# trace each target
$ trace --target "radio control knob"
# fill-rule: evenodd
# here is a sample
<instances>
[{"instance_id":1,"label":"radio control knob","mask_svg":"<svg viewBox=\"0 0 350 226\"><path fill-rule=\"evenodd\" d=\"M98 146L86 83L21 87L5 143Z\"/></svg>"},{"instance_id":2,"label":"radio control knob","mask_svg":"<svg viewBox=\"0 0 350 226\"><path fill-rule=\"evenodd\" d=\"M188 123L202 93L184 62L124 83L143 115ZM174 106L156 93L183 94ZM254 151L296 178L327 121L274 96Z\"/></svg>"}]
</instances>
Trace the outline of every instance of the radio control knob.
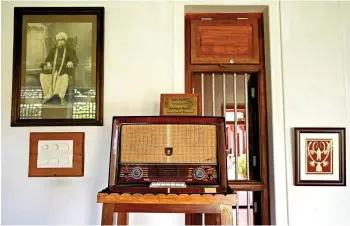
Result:
<instances>
[{"instance_id":1,"label":"radio control knob","mask_svg":"<svg viewBox=\"0 0 350 226\"><path fill-rule=\"evenodd\" d=\"M140 179L142 177L143 173L142 169L140 167L136 167L132 169L131 174L134 179Z\"/></svg>"},{"instance_id":2,"label":"radio control knob","mask_svg":"<svg viewBox=\"0 0 350 226\"><path fill-rule=\"evenodd\" d=\"M213 179L213 175L211 174L208 175L208 180L212 180Z\"/></svg>"},{"instance_id":3,"label":"radio control knob","mask_svg":"<svg viewBox=\"0 0 350 226\"><path fill-rule=\"evenodd\" d=\"M194 171L194 175L195 179L200 180L204 179L205 175L205 173L204 169L200 168L196 168Z\"/></svg>"}]
</instances>

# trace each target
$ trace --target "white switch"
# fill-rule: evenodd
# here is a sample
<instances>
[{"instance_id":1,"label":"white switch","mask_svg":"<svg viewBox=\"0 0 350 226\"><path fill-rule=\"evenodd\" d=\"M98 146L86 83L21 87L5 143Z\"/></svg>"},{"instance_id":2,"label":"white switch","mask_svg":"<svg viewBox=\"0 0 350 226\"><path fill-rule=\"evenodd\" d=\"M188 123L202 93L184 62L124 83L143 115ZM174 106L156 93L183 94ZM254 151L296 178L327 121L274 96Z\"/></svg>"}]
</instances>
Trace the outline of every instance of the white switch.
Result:
<instances>
[{"instance_id":1,"label":"white switch","mask_svg":"<svg viewBox=\"0 0 350 226\"><path fill-rule=\"evenodd\" d=\"M37 167L40 168L69 168L73 167L73 140L40 140L38 143L38 148Z\"/></svg>"}]
</instances>

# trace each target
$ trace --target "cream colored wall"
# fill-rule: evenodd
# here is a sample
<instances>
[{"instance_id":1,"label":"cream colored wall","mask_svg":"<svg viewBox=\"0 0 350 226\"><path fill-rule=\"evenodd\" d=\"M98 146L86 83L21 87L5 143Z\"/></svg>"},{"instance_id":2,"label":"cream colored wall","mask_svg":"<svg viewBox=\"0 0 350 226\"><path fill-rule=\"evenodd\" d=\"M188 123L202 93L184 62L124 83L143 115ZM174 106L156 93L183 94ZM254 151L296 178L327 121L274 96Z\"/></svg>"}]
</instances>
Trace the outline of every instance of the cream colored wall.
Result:
<instances>
[{"instance_id":1,"label":"cream colored wall","mask_svg":"<svg viewBox=\"0 0 350 226\"><path fill-rule=\"evenodd\" d=\"M291 128L298 126L339 127L350 128L349 102L350 74L350 60L349 55L350 35L348 23L350 19L349 13L350 7L350 2L319 2L301 3L283 2L281 10L282 20L282 43L284 90L286 153L289 212L289 222L294 225L308 224L313 225L347 225L350 206L350 187L299 187L293 186L293 178L292 137ZM349 157L347 153L347 163L349 164ZM346 173L350 175L349 166Z\"/></svg>"},{"instance_id":2,"label":"cream colored wall","mask_svg":"<svg viewBox=\"0 0 350 226\"><path fill-rule=\"evenodd\" d=\"M157 115L159 111L159 94L166 92L184 92L184 39L184 11L205 10L209 8L197 5L221 5L211 11L263 11L265 16L267 54L269 125L269 148L272 219L272 223L297 225L301 223L315 225L330 223L346 224L350 197L349 187L332 188L328 187L293 187L293 176L291 128L295 126L345 126L349 128L349 95L346 88L349 87L350 45L350 31L348 27L350 4L345 2L324 3L314 1L308 4L299 1L287 2L282 0L281 5L276 1L226 1L222 0L214 1L141 1L69 2L24 2L12 1L2 2L2 87L2 100L1 178L2 224L100 224L101 205L96 204L96 192L105 187L107 183L111 120L113 115ZM13 6L104 6L106 11L105 20L105 50L104 115L105 121L103 127L39 127L10 128L12 69ZM86 135L85 164L85 176L81 178L27 178L29 133L33 131L83 131ZM139 214L131 214L130 224L167 225L181 225L184 221L184 214ZM323 90L309 90L316 81ZM282 23L282 34L280 30L280 19Z\"/></svg>"}]
</instances>

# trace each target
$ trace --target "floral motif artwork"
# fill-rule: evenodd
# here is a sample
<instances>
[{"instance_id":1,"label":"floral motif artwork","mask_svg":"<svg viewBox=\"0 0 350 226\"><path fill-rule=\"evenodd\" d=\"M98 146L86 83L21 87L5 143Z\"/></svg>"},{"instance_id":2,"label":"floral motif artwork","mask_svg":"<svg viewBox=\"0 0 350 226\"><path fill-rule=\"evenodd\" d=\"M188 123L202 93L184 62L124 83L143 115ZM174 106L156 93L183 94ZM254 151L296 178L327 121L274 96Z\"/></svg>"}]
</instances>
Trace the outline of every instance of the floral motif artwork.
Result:
<instances>
[{"instance_id":1,"label":"floral motif artwork","mask_svg":"<svg viewBox=\"0 0 350 226\"><path fill-rule=\"evenodd\" d=\"M332 185L345 186L345 128L295 128L295 185Z\"/></svg>"},{"instance_id":2,"label":"floral motif artwork","mask_svg":"<svg viewBox=\"0 0 350 226\"><path fill-rule=\"evenodd\" d=\"M306 142L306 146L307 150L306 154L307 162L306 173L309 174L332 174L333 172L333 167L332 169L333 163L333 143L332 139L307 139Z\"/></svg>"}]
</instances>

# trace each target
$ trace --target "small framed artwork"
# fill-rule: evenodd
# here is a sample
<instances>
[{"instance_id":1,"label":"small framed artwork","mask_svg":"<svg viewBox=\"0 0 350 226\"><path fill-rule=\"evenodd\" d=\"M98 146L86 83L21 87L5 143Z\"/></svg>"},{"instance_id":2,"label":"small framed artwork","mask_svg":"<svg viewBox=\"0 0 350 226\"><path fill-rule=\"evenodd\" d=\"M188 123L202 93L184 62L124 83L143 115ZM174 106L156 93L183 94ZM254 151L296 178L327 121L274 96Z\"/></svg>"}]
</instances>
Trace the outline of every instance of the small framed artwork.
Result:
<instances>
[{"instance_id":1,"label":"small framed artwork","mask_svg":"<svg viewBox=\"0 0 350 226\"><path fill-rule=\"evenodd\" d=\"M181 94L161 94L160 105L160 116L199 116L202 114L201 103L201 98L199 94L185 94L179 93Z\"/></svg>"},{"instance_id":2,"label":"small framed artwork","mask_svg":"<svg viewBox=\"0 0 350 226\"><path fill-rule=\"evenodd\" d=\"M295 185L312 186L346 186L346 140L345 142L346 133L345 128L294 128L295 142Z\"/></svg>"},{"instance_id":3,"label":"small framed artwork","mask_svg":"<svg viewBox=\"0 0 350 226\"><path fill-rule=\"evenodd\" d=\"M103 90L104 24L104 7L15 7L14 12L13 74L11 126L65 126L94 125L99 126L103 125Z\"/></svg>"},{"instance_id":4,"label":"small framed artwork","mask_svg":"<svg viewBox=\"0 0 350 226\"><path fill-rule=\"evenodd\" d=\"M84 174L84 132L36 132L34 133L30 133L30 143L29 168L28 177L82 177Z\"/></svg>"}]
</instances>

